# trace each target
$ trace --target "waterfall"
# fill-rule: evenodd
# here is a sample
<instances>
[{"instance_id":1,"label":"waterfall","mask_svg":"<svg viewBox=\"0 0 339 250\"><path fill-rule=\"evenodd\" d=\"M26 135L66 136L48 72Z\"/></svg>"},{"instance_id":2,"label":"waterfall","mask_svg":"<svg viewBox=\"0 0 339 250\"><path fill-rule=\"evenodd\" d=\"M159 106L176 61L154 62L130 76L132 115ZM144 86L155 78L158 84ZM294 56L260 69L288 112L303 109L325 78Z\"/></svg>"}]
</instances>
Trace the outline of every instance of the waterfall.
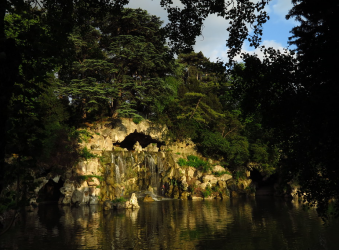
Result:
<instances>
[{"instance_id":1,"label":"waterfall","mask_svg":"<svg viewBox=\"0 0 339 250\"><path fill-rule=\"evenodd\" d=\"M131 162L131 166L133 169L135 161L133 155L132 151L130 154Z\"/></svg>"},{"instance_id":2,"label":"waterfall","mask_svg":"<svg viewBox=\"0 0 339 250\"><path fill-rule=\"evenodd\" d=\"M125 165L126 165L123 158L122 158L120 154L119 153L117 160L117 164L119 168L121 174L124 174L125 172Z\"/></svg>"},{"instance_id":3,"label":"waterfall","mask_svg":"<svg viewBox=\"0 0 339 250\"><path fill-rule=\"evenodd\" d=\"M118 164L114 163L116 162L115 159L114 153L112 151L111 156L111 162L114 167L115 173L115 179L116 183L121 183L121 172L119 166L119 155L118 158Z\"/></svg>"},{"instance_id":4,"label":"waterfall","mask_svg":"<svg viewBox=\"0 0 339 250\"><path fill-rule=\"evenodd\" d=\"M158 193L159 179L159 177L157 173L155 161L152 155L150 154L145 157L145 164L146 168L148 167L151 174L151 177L150 184L154 190L155 193Z\"/></svg>"},{"instance_id":5,"label":"waterfall","mask_svg":"<svg viewBox=\"0 0 339 250\"><path fill-rule=\"evenodd\" d=\"M121 183L121 177L119 167L117 164L113 164L115 165L115 171L116 183Z\"/></svg>"},{"instance_id":6,"label":"waterfall","mask_svg":"<svg viewBox=\"0 0 339 250\"><path fill-rule=\"evenodd\" d=\"M159 174L163 172L164 170L164 165L162 160L161 153L158 153L157 156L157 160L158 172Z\"/></svg>"}]
</instances>

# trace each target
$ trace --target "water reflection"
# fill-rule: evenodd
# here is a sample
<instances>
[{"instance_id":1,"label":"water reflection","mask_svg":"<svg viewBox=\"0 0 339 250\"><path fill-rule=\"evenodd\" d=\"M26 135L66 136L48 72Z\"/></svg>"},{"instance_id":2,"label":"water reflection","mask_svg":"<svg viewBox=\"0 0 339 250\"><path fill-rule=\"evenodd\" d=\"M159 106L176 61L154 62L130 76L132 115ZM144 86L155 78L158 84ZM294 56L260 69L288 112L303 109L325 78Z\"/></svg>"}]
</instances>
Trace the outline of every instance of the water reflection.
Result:
<instances>
[{"instance_id":1,"label":"water reflection","mask_svg":"<svg viewBox=\"0 0 339 250\"><path fill-rule=\"evenodd\" d=\"M58 206L40 206L37 211L23 215L20 225L17 225L0 239L0 249L142 249L274 249L336 249L339 242L337 235L339 231L339 222L332 222L325 227L313 210L304 211L300 205L289 201L269 199L235 199L227 201L181 201L175 200L150 203L141 203L140 210L108 211L103 211L101 207L96 205L76 207Z\"/></svg>"}]
</instances>

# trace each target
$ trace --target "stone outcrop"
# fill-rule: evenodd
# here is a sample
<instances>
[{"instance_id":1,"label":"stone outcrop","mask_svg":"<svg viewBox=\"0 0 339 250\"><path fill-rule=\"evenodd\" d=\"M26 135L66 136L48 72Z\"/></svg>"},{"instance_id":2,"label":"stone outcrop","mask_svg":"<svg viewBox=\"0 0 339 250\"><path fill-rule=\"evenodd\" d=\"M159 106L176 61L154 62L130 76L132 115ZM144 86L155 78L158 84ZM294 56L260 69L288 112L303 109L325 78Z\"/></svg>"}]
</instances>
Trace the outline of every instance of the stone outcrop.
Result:
<instances>
[{"instance_id":1,"label":"stone outcrop","mask_svg":"<svg viewBox=\"0 0 339 250\"><path fill-rule=\"evenodd\" d=\"M139 205L135 193L133 193L128 201L105 201L104 204L104 210L121 209L138 209L139 207Z\"/></svg>"},{"instance_id":2,"label":"stone outcrop","mask_svg":"<svg viewBox=\"0 0 339 250\"><path fill-rule=\"evenodd\" d=\"M64 184L60 191L62 195L58 204L71 205L95 204L105 201L106 209L119 208L139 207L134 193L143 190L159 196L178 199L195 199L204 197L223 198L227 197L231 191L239 193L249 193L249 190L253 190L250 181L235 181L225 168L212 161L207 159L213 168L206 172L189 166L178 166L179 158L186 159L188 155L199 156L193 142L189 140L182 142L174 142L165 140L166 127L157 127L145 120L137 124L128 119L121 119L88 126L88 131L91 137L83 141L81 146L85 147L98 157L81 161L73 169L66 172L61 176L52 177L56 180L62 179ZM153 142L145 146L136 139L141 134L134 135L125 141L134 142L129 145L130 152L126 148L122 148L120 144L132 133L143 133L150 141L157 140L157 144ZM134 197L124 204L108 202L110 201L129 196ZM43 185L49 179L45 179L40 183ZM153 200L152 195L144 200Z\"/></svg>"}]
</instances>

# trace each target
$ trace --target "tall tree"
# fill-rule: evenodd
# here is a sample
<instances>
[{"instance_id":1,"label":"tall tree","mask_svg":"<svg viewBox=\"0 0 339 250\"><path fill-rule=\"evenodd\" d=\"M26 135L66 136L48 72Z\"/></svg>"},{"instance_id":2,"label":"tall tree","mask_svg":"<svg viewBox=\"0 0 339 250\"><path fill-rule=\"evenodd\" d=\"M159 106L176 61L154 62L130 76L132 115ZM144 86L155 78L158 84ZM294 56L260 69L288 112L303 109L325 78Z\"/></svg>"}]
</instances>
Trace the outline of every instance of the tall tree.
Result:
<instances>
[{"instance_id":1,"label":"tall tree","mask_svg":"<svg viewBox=\"0 0 339 250\"><path fill-rule=\"evenodd\" d=\"M278 141L283 154L282 160L283 166L281 170L287 181L294 179L300 183L300 192L306 201L312 204L316 204L321 215L326 215L329 200L334 198L337 215L339 211L339 194L338 190L339 180L339 157L335 154L339 149L338 119L336 118L339 105L337 97L339 93L336 74L338 66L330 62L339 55L339 40L337 36L336 14L339 10L339 3L332 1L322 4L318 1L292 0L294 5L287 16L289 18L294 18L300 23L292 31L291 44L297 46L293 52L283 54L272 49L265 49L265 58L261 61L254 56L244 55L245 69L235 67L235 71L240 72L241 78L236 79L237 89L242 97L244 110L262 115L263 126L273 130L274 136Z\"/></svg>"},{"instance_id":2,"label":"tall tree","mask_svg":"<svg viewBox=\"0 0 339 250\"><path fill-rule=\"evenodd\" d=\"M11 95L16 95L14 85L18 78L22 57L26 53L34 57L39 61L43 57L52 57L56 64L63 65L65 61L71 51L70 46L69 34L73 31L75 26L81 27L81 32L87 32L91 18L100 18L108 13L118 13L122 6L127 4L129 0L82 0L78 1L54 0L43 0L45 1L31 0L17 1L15 0L0 0L0 77L1 81L0 92L0 106L1 110L0 135L2 139L0 142L0 176L3 176L3 171L6 148L6 137L5 133L7 124L10 114L8 108ZM254 45L258 44L262 23L266 22L267 16L264 8L269 0L261 0L255 3L249 0L225 1L221 0L211 1L181 1L184 5L183 11L171 6L172 1L168 0L162 0L160 4L167 9L169 16L170 22L165 28L169 32L173 51L179 51L185 49L191 49L195 41L195 37L201 34L201 29L203 21L209 14L216 13L222 16L232 24L229 29L231 35L227 43L233 53L240 50L243 41L248 37L249 31L246 24L254 24L254 36L249 38ZM37 15L43 21L50 37L50 42L43 47L47 49L42 54L37 50L24 50L11 38L5 34L5 24L4 19L6 14L17 14L21 15L25 13L32 19ZM36 37L39 38L40 33L35 30ZM3 187L1 178L0 191ZM33 75L38 76L38 71ZM42 76L46 73L41 71ZM35 43L40 43L37 39Z\"/></svg>"}]
</instances>

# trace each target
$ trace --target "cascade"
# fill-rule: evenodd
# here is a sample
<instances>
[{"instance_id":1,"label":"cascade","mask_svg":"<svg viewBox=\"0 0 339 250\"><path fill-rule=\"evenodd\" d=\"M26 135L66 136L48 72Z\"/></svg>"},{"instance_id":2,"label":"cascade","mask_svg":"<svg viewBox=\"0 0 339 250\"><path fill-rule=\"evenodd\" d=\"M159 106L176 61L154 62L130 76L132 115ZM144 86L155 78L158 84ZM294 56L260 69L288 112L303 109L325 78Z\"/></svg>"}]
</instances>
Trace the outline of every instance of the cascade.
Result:
<instances>
[{"instance_id":1,"label":"cascade","mask_svg":"<svg viewBox=\"0 0 339 250\"><path fill-rule=\"evenodd\" d=\"M157 156L157 162L158 172L159 174L163 172L164 170L164 165L161 155L161 153L158 153Z\"/></svg>"},{"instance_id":2,"label":"cascade","mask_svg":"<svg viewBox=\"0 0 339 250\"><path fill-rule=\"evenodd\" d=\"M135 163L134 156L133 158L133 154L134 153L130 152L131 164L132 169L133 168Z\"/></svg>"},{"instance_id":3,"label":"cascade","mask_svg":"<svg viewBox=\"0 0 339 250\"><path fill-rule=\"evenodd\" d=\"M115 160L113 152L111 154L111 163L113 167L114 165L115 175L115 179L116 183L121 183L121 179L120 172L119 168L117 164L115 164Z\"/></svg>"},{"instance_id":4,"label":"cascade","mask_svg":"<svg viewBox=\"0 0 339 250\"><path fill-rule=\"evenodd\" d=\"M124 160L126 159L123 157L122 156L124 155L118 154L117 161L117 162L121 175L125 174L126 165Z\"/></svg>"},{"instance_id":5,"label":"cascade","mask_svg":"<svg viewBox=\"0 0 339 250\"><path fill-rule=\"evenodd\" d=\"M150 154L145 157L145 166L149 168L150 174L151 174L150 185L153 188L154 192L154 193L158 193L158 188L160 183L159 182L159 175L157 172L157 166L153 157L152 154Z\"/></svg>"},{"instance_id":6,"label":"cascade","mask_svg":"<svg viewBox=\"0 0 339 250\"><path fill-rule=\"evenodd\" d=\"M113 164L115 165L115 178L117 183L121 183L121 177L119 167L117 164Z\"/></svg>"}]
</instances>

